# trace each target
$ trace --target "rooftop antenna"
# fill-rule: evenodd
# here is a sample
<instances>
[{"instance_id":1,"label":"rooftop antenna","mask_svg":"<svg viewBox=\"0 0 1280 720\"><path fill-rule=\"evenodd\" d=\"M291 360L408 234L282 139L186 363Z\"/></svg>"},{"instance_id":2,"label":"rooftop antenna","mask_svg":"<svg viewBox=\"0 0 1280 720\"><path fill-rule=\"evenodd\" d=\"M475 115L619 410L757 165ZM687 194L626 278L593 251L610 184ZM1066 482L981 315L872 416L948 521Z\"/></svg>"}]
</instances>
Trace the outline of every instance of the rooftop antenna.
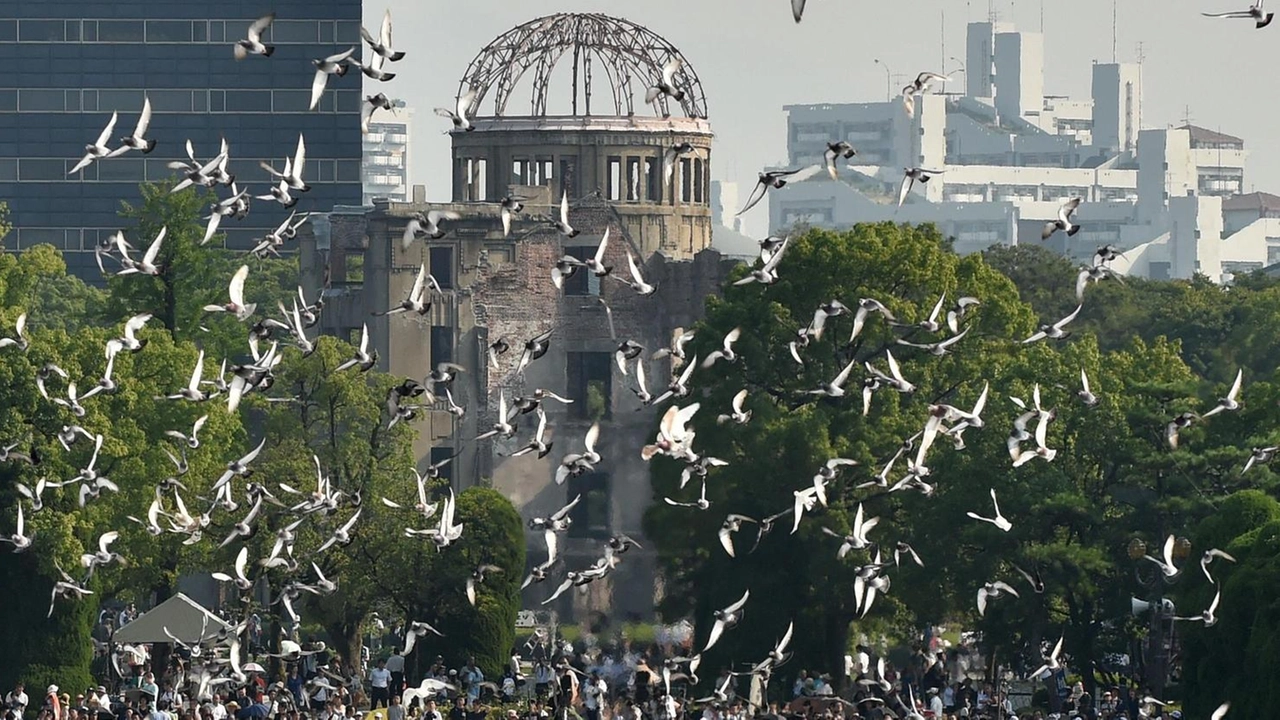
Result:
<instances>
[{"instance_id":1,"label":"rooftop antenna","mask_svg":"<svg viewBox=\"0 0 1280 720\"><path fill-rule=\"evenodd\" d=\"M1043 34L1044 32L1044 0L1040 0L1040 33Z\"/></svg>"},{"instance_id":2,"label":"rooftop antenna","mask_svg":"<svg viewBox=\"0 0 1280 720\"><path fill-rule=\"evenodd\" d=\"M1118 0L1112 0L1113 8L1113 16L1112 21L1113 25L1112 60L1113 64L1117 62L1117 52L1116 48L1117 44L1117 31L1118 25L1117 21L1118 9Z\"/></svg>"},{"instance_id":3,"label":"rooftop antenna","mask_svg":"<svg viewBox=\"0 0 1280 720\"><path fill-rule=\"evenodd\" d=\"M1138 107L1139 125L1141 125L1143 98L1142 86L1143 72L1143 65L1145 58L1144 46L1143 42L1138 41L1136 51L1136 59L1138 67L1138 85L1139 89L1137 101ZM1140 132L1141 127L1137 128Z\"/></svg>"},{"instance_id":4,"label":"rooftop antenna","mask_svg":"<svg viewBox=\"0 0 1280 720\"><path fill-rule=\"evenodd\" d=\"M1222 168L1222 143L1217 141L1217 155L1218 167ZM1219 122L1218 131L1220 136L1222 133L1221 124ZM1238 193L1244 191L1242 186L1235 191Z\"/></svg>"},{"instance_id":5,"label":"rooftop antenna","mask_svg":"<svg viewBox=\"0 0 1280 720\"><path fill-rule=\"evenodd\" d=\"M1183 121L1184 125L1191 125L1193 119L1189 105L1185 105L1184 110Z\"/></svg>"}]
</instances>

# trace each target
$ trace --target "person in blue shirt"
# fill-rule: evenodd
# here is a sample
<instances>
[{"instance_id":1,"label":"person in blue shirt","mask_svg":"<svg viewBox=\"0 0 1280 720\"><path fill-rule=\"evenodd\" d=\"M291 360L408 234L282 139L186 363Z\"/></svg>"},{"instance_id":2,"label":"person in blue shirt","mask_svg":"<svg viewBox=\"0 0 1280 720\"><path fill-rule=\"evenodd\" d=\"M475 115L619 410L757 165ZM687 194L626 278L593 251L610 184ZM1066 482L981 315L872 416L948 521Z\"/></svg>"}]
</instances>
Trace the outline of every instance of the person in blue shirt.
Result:
<instances>
[{"instance_id":1,"label":"person in blue shirt","mask_svg":"<svg viewBox=\"0 0 1280 720\"><path fill-rule=\"evenodd\" d=\"M298 704L302 703L302 692L304 681L296 664L289 670L289 674L286 680L286 688L294 698L294 702Z\"/></svg>"},{"instance_id":2,"label":"person in blue shirt","mask_svg":"<svg viewBox=\"0 0 1280 720\"><path fill-rule=\"evenodd\" d=\"M476 666L474 657L469 657L466 665L459 674L459 680L465 688L469 699L474 700L479 698L481 689L481 685L484 681L484 676L481 670Z\"/></svg>"}]
</instances>

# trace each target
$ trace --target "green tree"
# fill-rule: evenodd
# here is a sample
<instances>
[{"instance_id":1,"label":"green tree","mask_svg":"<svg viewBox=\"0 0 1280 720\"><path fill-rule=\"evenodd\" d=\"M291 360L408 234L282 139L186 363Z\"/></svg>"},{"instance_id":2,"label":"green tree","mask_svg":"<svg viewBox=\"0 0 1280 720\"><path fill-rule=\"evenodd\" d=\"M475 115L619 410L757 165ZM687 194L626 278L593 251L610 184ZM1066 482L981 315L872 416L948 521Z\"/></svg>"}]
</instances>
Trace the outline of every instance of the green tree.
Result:
<instances>
[{"instance_id":1,"label":"green tree","mask_svg":"<svg viewBox=\"0 0 1280 720\"><path fill-rule=\"evenodd\" d=\"M0 662L0 683L9 688L20 681L25 683L34 705L39 705L39 696L50 683L70 689L96 685L89 672L93 651L92 631L97 613L97 603L60 601L51 617L47 617L49 596L54 582L48 575L54 569L39 567L47 559L31 552L4 558L0 563L0 581L18 601L6 603L6 622L0 626L0 638L7 650Z\"/></svg>"},{"instance_id":2,"label":"green tree","mask_svg":"<svg viewBox=\"0 0 1280 720\"><path fill-rule=\"evenodd\" d=\"M244 405L258 432L245 452L263 436L267 443L254 465L255 472L308 495L317 489L317 460L332 489L342 493L343 502L335 512L311 515L299 528L295 557L302 558L313 552L358 510L361 514L349 547L336 547L312 558L327 578L338 580L338 593L294 607L321 624L338 651L349 660L359 656L359 628L378 598L368 583L363 558L365 545L403 536L403 528L390 523L379 497L391 495L395 486L412 482L414 430L404 423L387 430L381 409L388 390L399 381L377 370L362 374L354 369L333 371L356 350L337 338L319 337L313 354L307 357L289 348L276 372L272 401L261 395L246 395ZM279 530L296 519L292 514L272 509L263 516L258 534L248 544L254 557L267 557ZM309 562L304 561L295 573L280 569L261 572L274 599L288 581L312 582L315 578ZM219 562L229 568L240 545L236 544L219 553ZM306 498L285 493L278 501L287 507ZM278 621L283 610L276 606L273 614ZM277 624L271 634L280 633Z\"/></svg>"},{"instance_id":3,"label":"green tree","mask_svg":"<svg viewBox=\"0 0 1280 720\"><path fill-rule=\"evenodd\" d=\"M205 245L200 245L205 229L203 218L214 195L195 187L172 193L173 181L143 184L139 188L143 200L136 206L122 201L121 217L133 223L124 235L136 249L131 255L136 260L144 253L163 228L166 232L158 255L159 275L112 275L108 282L110 293L108 316L118 321L143 312L151 313L173 338L199 342L214 357L234 357L244 354L244 325L227 316L211 316L203 311L205 305L222 305L228 301L228 281L240 265L248 265L251 271L245 286L246 303L257 303L259 316L276 314L277 302L288 303L296 289L297 259L262 259L221 249L222 235L217 235Z\"/></svg>"},{"instance_id":4,"label":"green tree","mask_svg":"<svg viewBox=\"0 0 1280 720\"><path fill-rule=\"evenodd\" d=\"M1125 554L1128 541L1139 536L1154 545L1210 510L1209 498L1199 492L1195 478L1203 456L1186 447L1206 444L1205 436L1188 432L1182 450L1170 454L1162 434L1167 419L1193 403L1194 377L1178 358L1177 345L1161 341L1150 347L1136 340L1128 350L1101 353L1091 335L1058 349L1044 344L1027 348L1016 374L991 382L1004 393L1029 399L1032 383L1039 383L1045 404L1055 410L1047 444L1059 451L1051 464L1037 460L1014 470L1003 443L986 439L948 457L935 499L913 515L912 542L922 553L947 560L931 574L941 581L942 593L929 593L930 587L912 586L907 604L916 607L915 591L938 597L943 607L973 616L977 587L1000 578L1020 589L1023 597L994 600L977 626L983 628L987 651L999 658L1026 658L1027 664L1038 664L1040 643L1065 636L1064 648L1092 690L1104 654L1127 651L1129 638L1140 630L1127 623L1129 594L1146 594L1133 583L1134 564ZM962 519L967 510L989 515L986 488L996 489L1002 512L1015 523L1010 533ZM988 406L988 427L1009 428L1019 409L1006 402ZM1087 408L1073 396L1084 367L1101 402ZM1039 572L1046 586L1043 594L1035 594L1014 570L1014 565ZM1138 570L1153 569L1143 560Z\"/></svg>"},{"instance_id":5,"label":"green tree","mask_svg":"<svg viewBox=\"0 0 1280 720\"><path fill-rule=\"evenodd\" d=\"M1075 303L1070 291L1073 287L1065 280L1073 275L1074 268L1070 261L1044 246L1019 244L1014 246L1000 245L992 246L981 253L984 261L1014 283L1023 302L1029 304L1040 317L1051 318L1063 317L1074 309Z\"/></svg>"},{"instance_id":6,"label":"green tree","mask_svg":"<svg viewBox=\"0 0 1280 720\"><path fill-rule=\"evenodd\" d=\"M1248 716L1267 713L1280 688L1267 670L1280 656L1274 633L1280 630L1280 609L1275 600L1274 584L1280 581L1280 503L1258 490L1245 490L1226 497L1216 512L1200 522L1194 536L1197 549L1219 548L1233 555L1239 563L1234 564L1218 559L1209 568L1219 586L1210 585L1201 577L1193 576L1201 570L1193 564L1195 555L1183 571L1193 578L1178 585L1177 610L1179 615L1194 615L1209 606L1220 587L1221 593L1217 623L1209 628L1198 622L1179 623L1183 646L1185 709L1196 716L1206 716L1225 699L1233 700L1232 711Z\"/></svg>"},{"instance_id":7,"label":"green tree","mask_svg":"<svg viewBox=\"0 0 1280 720\"><path fill-rule=\"evenodd\" d=\"M425 658L442 655L450 667L459 667L472 657L489 680L496 680L507 665L515 642L515 624L520 605L520 584L525 564L525 546L522 521L514 505L496 490L473 486L457 496L457 520L464 528L462 539L437 554L423 547L404 546L401 551L429 556L430 569L426 575L415 577L418 588L400 586L408 593L391 595L394 602L408 600L420 614L405 617L424 621L427 617L445 636L424 638L420 650L415 650L420 668L425 666ZM481 565L495 565L500 571L486 573L483 582L476 585L476 606L471 606L465 594L466 579Z\"/></svg>"},{"instance_id":8,"label":"green tree","mask_svg":"<svg viewBox=\"0 0 1280 720\"><path fill-rule=\"evenodd\" d=\"M847 533L862 493L848 477L828 488L828 507L791 537L789 513L753 553L751 528L738 535L739 556L730 559L715 538L726 512L760 518L792 508L794 495L829 457L847 457L871 468L924 424L924 404L887 391L876 394L869 418L861 415L860 372L849 380L850 397L827 401L805 393L833 379L851 359L885 366L884 353L896 336L894 329L874 318L850 345L848 318L830 320L824 336L803 351L804 365L797 368L786 345L811 320L815 307L836 297L851 305L868 296L884 301L899 320L909 323L925 319L940 293L982 296L982 307L972 315L970 336L957 353L940 359L914 357L916 352L895 347L905 375L919 387L915 397L973 404L983 379L1014 360L1007 338L1030 333L1035 319L1018 300L1013 286L976 256L960 257L951 252L933 227L916 228L886 224L858 226L844 233L815 230L794 238L783 262L778 284L728 287L723 300L711 300L690 352L704 358L731 328L742 327L738 362L693 375L702 409L694 419L698 452L728 461L728 467L712 470L707 485L713 511L701 513L667 505L661 499L697 493L693 487L678 491L681 464L659 456L652 463L655 504L646 516L646 532L656 540L668 590L660 610L668 617L692 614L698 624L698 641L706 637L712 610L736 600L747 586L770 610L752 612L704 658L704 668L756 660L782 635L790 618L795 620L793 646L799 661L790 667L842 668L852 622L859 617L851 591L855 566L869 560L865 553L853 552L845 562L836 562L838 543L821 532L820 526ZM715 418L744 387L754 416L746 426L716 425ZM874 515L908 514L907 499L888 495L867 509ZM888 594L876 615L900 613L896 593Z\"/></svg>"},{"instance_id":9,"label":"green tree","mask_svg":"<svg viewBox=\"0 0 1280 720\"><path fill-rule=\"evenodd\" d=\"M1162 337L1096 336L1084 322L1069 342L1021 344L1037 322L1055 321L1075 307L1075 273L1068 263L1054 262L1044 274L1034 251L956 257L931 227L862 225L842 234L815 230L793 238L773 286L727 287L723 300L712 300L688 352L704 358L732 327L742 327L738 360L692 376L702 410L693 418L697 452L729 461L711 472L707 484L712 511L702 513L660 502L663 497L685 498L698 490L678 488L682 464L661 456L651 462L656 503L646 517L647 534L656 540L668 591L661 609L668 618L692 614L702 643L713 611L751 590L746 619L704 658L703 669L758 660L794 619L797 667L841 668L850 633L868 633L851 596L853 569L871 559L857 550L837 562L838 541L821 532L822 526L846 534L857 506L880 521L871 535L883 557L901 540L914 545L927 566L891 568L892 588L868 616L904 630L926 623L953 622L981 629L989 656L1026 671L1039 662L1041 642L1066 636L1066 650L1091 689L1103 673L1100 659L1142 633L1127 614L1129 594L1140 594L1125 548L1136 536L1154 545L1212 512L1219 487L1247 456L1245 425L1273 427L1276 412L1269 383L1249 385L1242 412L1224 414L1183 432L1179 451L1170 452L1163 433L1167 421L1182 410L1205 410L1226 387L1204 382L1183 359L1182 345ZM968 430L963 451L941 436L928 455L932 496L855 486L867 482L926 421L928 403L944 402L969 409L985 385L991 389L982 427ZM852 360L885 367L884 351L891 348L917 392L909 395L878 391L865 418L857 390L864 374L855 368L845 398L834 400L808 395ZM1013 468L1005 439L1020 410L1007 397L1030 399L1035 385L1054 414L1047 437L1058 457ZM924 343L929 335L910 326L925 317L943 292L950 299L969 294L982 300L965 321L968 332L952 353L940 358L897 344L898 339ZM805 364L797 366L786 347L821 304L834 298L852 306L860 297L881 299L903 325L895 328L874 314L850 344L848 316L829 319L824 336L801 351ZM793 491L802 489L826 459L839 456L859 461L827 488L828 501L789 538ZM787 512L754 552L751 525L737 535L737 559L721 550L715 536L728 512L757 518ZM974 603L979 587L998 578L1022 588L1022 597L994 600L980 619ZM718 425L715 418L744 387L754 416L746 426ZM989 258L1012 273L1042 278L1044 292L1020 299L1012 283L984 261ZM1015 527L1008 533L966 518L967 511L991 516L990 488ZM1106 302L1103 294L1132 292L1128 282L1089 286L1094 313L1125 311ZM1089 408L1075 397L1083 367L1102 402ZM1041 573L1045 593L1032 592L1013 565ZM767 598L769 612L751 611L757 598ZM901 459L888 479L894 483L906 469ZM1194 306L1203 291L1176 297Z\"/></svg>"},{"instance_id":10,"label":"green tree","mask_svg":"<svg viewBox=\"0 0 1280 720\"><path fill-rule=\"evenodd\" d=\"M94 579L95 596L83 603L61 599L54 608L54 623L14 623L10 629L10 641L24 648L66 642L91 647L87 639L99 600L114 598L140 599L171 594L180 569L205 566L207 545L180 546L175 539L159 542L125 519L130 515L144 517L160 480L175 470L161 448L167 447L176 455L183 451L163 437L167 429L189 430L196 417L211 407L156 399L157 390L167 392L185 385L195 361L196 349L189 344L177 345L163 331L144 329L140 337L148 342L142 353L122 352L115 357L112 376L117 388L84 400L85 415L78 418L39 395L34 381L38 370L48 362L61 367L83 392L97 384L107 365L104 348L119 329L86 323L84 318L31 312L26 327L31 346L25 353L11 347L0 353L0 377L4 377L2 426L6 444L17 443L19 450L38 459L39 466L9 461L0 471L8 476L0 495L6 509L24 503L27 527L37 535L36 545L24 555L0 554L0 572L15 580L10 586L35 610L47 612L50 586L56 577L55 562L74 575L80 575L79 555L109 529L122 532L112 549L131 559L129 565L104 568ZM79 281L67 280L61 258L49 247L34 247L0 270L6 302L18 303L40 297L41 289L49 286L80 287ZM183 479L192 503L226 462L217 453L241 433L239 418L224 412L212 415L203 432L204 448L188 453L191 473ZM54 486L75 476L93 453L93 440L72 433L69 452L57 438L73 424L105 439L96 467L120 487L80 506L79 483ZM43 493L44 510L37 512L16 493L17 482L33 488L41 477L52 483ZM36 656L9 656L0 665L0 678L14 679ZM88 656L69 652L66 663L84 662L80 669L50 661L43 664L67 673L88 672ZM45 383L51 397L65 397L67 382L52 374ZM23 305L0 309L5 325L11 328ZM80 605L88 605L87 624L80 628ZM79 312L73 304L67 304L68 312Z\"/></svg>"},{"instance_id":11,"label":"green tree","mask_svg":"<svg viewBox=\"0 0 1280 720\"><path fill-rule=\"evenodd\" d=\"M414 429L407 423L388 429L382 411L387 392L398 380L379 372L334 371L355 349L337 338L317 338L315 352L305 358L282 336L274 389L245 396L240 412L230 413L222 396L203 403L162 399L186 385L200 352L204 353L206 378L227 358L234 364L244 353L248 326L225 316L204 316L202 305L224 302L233 269L246 261L252 268L246 299L259 304L258 318L271 314L279 300L291 300L296 282L296 262L247 260L214 246L202 247L201 194L194 190L173 193L165 184L142 186L142 204L121 211L134 225L125 231L140 256L164 227L159 276L112 276L107 294L68 276L58 251L43 245L18 255L0 254L0 333L10 335L19 315L26 312L30 349L0 348L0 440L39 460L37 465L11 461L0 465L0 509L24 504L26 525L39 539L27 554L0 553L0 577L32 619L4 629L8 648L73 645L75 653L8 653L0 663L0 677L6 684L21 676L78 687L88 671L89 633L98 603L109 599L160 601L174 592L179 575L230 567L242 542L217 547L253 503L243 478L232 481L238 509L210 508L211 486L228 464L266 437L253 482L271 493L282 482L308 496L317 481L314 457L342 500L335 511L312 513L298 529L298 559L311 557L324 574L340 582L337 594L298 606L308 621L318 621L349 661L359 654L357 629L372 609L386 603L360 558L382 555L380 548L423 547L402 538L407 519L376 501L412 488ZM84 416L75 417L37 392L34 378L50 362L65 370L83 393L97 384L107 368L106 342L120 335L123 320L146 311L156 318L137 333L144 346L137 352L119 352L111 363L115 388L84 400ZM58 566L80 576L79 556L110 529L121 532L112 547L129 561L98 570L91 583L95 594L85 601L58 600L50 622L40 622ZM153 536L129 518L143 518L157 496L165 513L182 497L193 513L209 512L203 541L189 544L168 531ZM67 431L74 424L104 438L96 469L120 486L81 506L78 483L61 484L77 475L94 451L94 440ZM285 509L303 498L286 495L268 503L248 544L255 560L268 556L277 532L295 518ZM291 568L265 568L254 562L248 573L263 580L273 599L287 582L316 582L308 559ZM474 534L493 540L509 518L468 496L458 513L474 519ZM506 581L497 578L482 591L485 622L507 625ZM314 555L318 547L357 512L364 513L351 544ZM33 488L42 476L50 482L38 512L17 493L18 482ZM189 432L200 416L207 416L197 449L167 438L167 431ZM518 576L524 558L503 559L515 549L485 550ZM51 397L64 397L67 382L52 373L45 380ZM184 487L158 493L157 484L175 474ZM167 454L182 458L190 470L180 475ZM59 433L73 442L67 451L58 440ZM14 522L7 509L0 525Z\"/></svg>"}]
</instances>

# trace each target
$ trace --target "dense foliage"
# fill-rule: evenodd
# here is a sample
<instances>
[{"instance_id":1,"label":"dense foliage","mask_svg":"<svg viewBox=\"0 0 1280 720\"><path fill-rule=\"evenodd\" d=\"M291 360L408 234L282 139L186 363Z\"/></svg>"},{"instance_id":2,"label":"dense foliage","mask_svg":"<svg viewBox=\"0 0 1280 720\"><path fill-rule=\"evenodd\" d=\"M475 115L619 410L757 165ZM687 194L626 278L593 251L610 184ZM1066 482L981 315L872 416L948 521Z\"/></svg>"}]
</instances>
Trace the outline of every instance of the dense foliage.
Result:
<instances>
[{"instance_id":1,"label":"dense foliage","mask_svg":"<svg viewBox=\"0 0 1280 720\"><path fill-rule=\"evenodd\" d=\"M30 349L0 348L0 443L35 457L39 463L0 462L0 533L12 533L20 500L17 483L30 487L46 478L42 511L23 498L27 531L36 533L32 548L18 555L0 547L0 581L10 617L0 634L7 651L0 660L0 687L24 678L31 689L53 683L70 688L87 686L92 647L89 636L100 603L136 601L144 608L173 594L180 576L230 570L242 544L250 550L249 578L265 586L262 596L276 599L287 582L315 582L313 563L339 588L326 598L308 595L296 604L304 625L323 627L327 641L350 660L358 655L359 629L374 610L419 611L448 635L474 636L465 649L491 665L510 650L524 550L519 518L511 504L488 490L462 494L457 515L468 526L463 541L440 552L429 541L405 539L404 528L425 522L381 503L388 496L412 507L416 499L412 423L387 428L386 391L402 380L380 372L334 371L355 349L336 337L313 338L317 349L306 358L282 331L259 348L280 342L283 357L270 392L247 395L234 413L223 396L201 403L163 399L187 384L200 351L205 352L204 379L218 378L220 365L249 361L248 323L202 312L202 305L225 303L230 277L241 263L250 266L245 298L258 304L257 318L276 315L277 303L296 297L296 260L261 260L219 249L218 239L201 248L208 195L194 190L171 193L166 185L145 185L140 206L124 206L125 235L140 255L164 227L159 276L112 276L104 292L68 275L58 251L44 245L18 255L0 253L0 335L13 337L16 318L26 311ZM84 400L85 415L77 418L36 392L37 370L56 362L84 394L105 373L107 340L121 336L125 319L146 312L154 316L137 334L144 347L114 356L115 389ZM219 546L249 509L243 478L232 481L239 509L210 508L210 490L229 462L243 456L266 438L253 478L279 499L266 505L252 539ZM178 473L166 450L189 463L180 488L159 493L166 513L180 494L194 513L209 511L211 521L202 541L184 545L185 535L166 532L154 537L128 517L145 519L159 482ZM336 509L309 515L297 530L296 567L261 568L257 561L269 555L278 531L295 518L285 509L302 498L277 490L282 484L309 495L317 486L317 466L343 500ZM121 533L111 548L127 560L98 570L89 586L95 594L82 601L59 599L45 620L58 566L79 580L85 573L77 560L111 529ZM77 482L53 486L76 476L94 452L94 440L81 436L65 451L56 435L73 423L105 438L96 468L120 487L80 507ZM473 561L499 564L479 592L479 609L435 610L438 597L461 596ZM315 555L319 546L359 511L351 543ZM170 429L189 434L197 418L207 415L198 448L186 448L164 435ZM255 606L276 641L286 623L281 605ZM54 375L47 381L50 397L65 397L67 382ZM320 288L305 288L312 300Z\"/></svg>"},{"instance_id":2,"label":"dense foliage","mask_svg":"<svg viewBox=\"0 0 1280 720\"><path fill-rule=\"evenodd\" d=\"M1089 686L1108 676L1101 660L1110 652L1134 654L1143 629L1130 612L1130 596L1151 597L1154 565L1128 557L1129 541L1141 538L1155 555L1167 534L1187 535L1235 489L1274 487L1274 476L1265 465L1239 475L1252 445L1268 444L1280 422L1274 373L1278 325L1261 321L1278 306L1280 287L1257 278L1227 290L1198 279L1191 282L1105 281L1086 288L1083 311L1068 340L1022 344L1039 323L1053 322L1075 309L1076 268L1050 253L1014 247L959 258L932 228L885 224L838 232L811 230L792 239L774 285L731 286L709 309L687 351L704 358L734 326L742 328L738 362L695 371L691 382L701 409L693 420L697 452L729 461L707 477L708 512L665 504L663 498L689 499L698 481L679 491L681 463L662 457L653 460L654 505L647 517L647 533L657 541L667 586L663 614L694 616L700 643L710 630L712 612L751 590L745 619L704 658L704 669L759 661L794 619L796 660L783 673L811 667L838 672L852 635L902 637L927 623L951 622L982 631L989 655L1026 673L1062 634L1066 653ZM969 428L962 451L940 436L927 458L934 495L855 486L872 481L905 440L925 427L930 402L969 409L989 382L984 428ZM874 313L850 344L851 314L829 319L824 336L800 350L804 363L798 367L787 347L822 304L836 298L855 311L860 298L878 298L907 326L925 319L944 292L943 313L962 294L981 299L963 322L968 334L943 358L895 342L934 342L951 333L892 326ZM910 542L925 562L888 568L892 589L860 620L851 590L855 568L870 561L874 548L836 558L841 543L820 528L846 535L859 505L881 522L869 535L889 562L897 541ZM857 459L827 489L829 505L807 516L793 536L789 511L753 553L756 529L748 523L736 536L737 558L721 550L716 535L728 512L759 518L786 511L828 457ZM1048 426L1048 444L1058 455L1013 468L1005 442L1019 413L1010 396L1030 401L1035 384L1056 417ZM1219 414L1186 430L1176 451L1165 442L1165 425L1182 411L1205 412L1224 394L1239 365L1245 371L1242 411ZM864 360L884 370L890 349L917 392L877 391L864 418L860 393ZM1195 563L1206 546L1197 537L1179 587L1198 588L1186 614L1197 614L1213 593ZM999 597L980 618L974 600L984 583L999 579L1014 585L1022 597ZM746 388L752 419L745 425L715 423L738 391ZM851 360L857 360L842 399L806 394L830 380ZM966 517L966 512L993 515L989 488L997 491L1002 513L1014 523L1009 533ZM1082 368L1101 402L1091 408L1077 398ZM1038 595L1013 566L1040 573L1046 589ZM888 476L891 484L905 473L905 457Z\"/></svg>"},{"instance_id":3,"label":"dense foliage","mask_svg":"<svg viewBox=\"0 0 1280 720\"><path fill-rule=\"evenodd\" d=\"M1257 490L1242 490L1222 500L1217 512L1201 521L1194 536L1199 547L1224 549L1238 561L1236 565L1218 559L1209 567L1222 592L1218 623L1209 628L1193 622L1180 629L1183 647L1187 709L1196 716L1208 716L1223 698L1233 699L1233 711L1245 716L1267 715L1280 695L1280 685L1269 671L1280 658L1276 637L1280 629L1280 609L1275 590L1280 580L1280 502ZM1176 594L1178 615L1194 614L1211 602L1217 590L1194 575L1200 568L1191 566L1189 582L1180 583Z\"/></svg>"},{"instance_id":4,"label":"dense foliage","mask_svg":"<svg viewBox=\"0 0 1280 720\"><path fill-rule=\"evenodd\" d=\"M516 508L503 495L489 488L472 487L458 495L457 519L465 528L458 545L429 556L413 552L410 546L387 547L379 571L379 581L389 600L410 618L432 622L446 637L425 637L409 661L424 670L438 653L450 667L461 667L471 657L490 681L500 677L515 643L515 620L520 607L520 584L525 563L524 527ZM464 591L467 579L479 565L494 565L502 570L486 573L483 582L476 585L476 607L470 606Z\"/></svg>"}]
</instances>

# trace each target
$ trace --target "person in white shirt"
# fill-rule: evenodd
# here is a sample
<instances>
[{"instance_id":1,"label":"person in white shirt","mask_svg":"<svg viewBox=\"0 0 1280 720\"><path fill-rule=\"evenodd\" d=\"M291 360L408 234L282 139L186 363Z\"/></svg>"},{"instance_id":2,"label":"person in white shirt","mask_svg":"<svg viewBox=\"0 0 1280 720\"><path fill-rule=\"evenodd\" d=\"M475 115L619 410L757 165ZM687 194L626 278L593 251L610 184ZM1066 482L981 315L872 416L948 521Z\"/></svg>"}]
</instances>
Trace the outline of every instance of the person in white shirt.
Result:
<instances>
[{"instance_id":1,"label":"person in white shirt","mask_svg":"<svg viewBox=\"0 0 1280 720\"><path fill-rule=\"evenodd\" d=\"M867 673L871 670L870 649L862 644L856 645L856 654L853 659L853 669L855 676L859 674Z\"/></svg>"},{"instance_id":2,"label":"person in white shirt","mask_svg":"<svg viewBox=\"0 0 1280 720\"><path fill-rule=\"evenodd\" d=\"M404 687L404 667L405 659L398 651L389 656L384 667L391 673L390 694L394 697L400 697Z\"/></svg>"},{"instance_id":3,"label":"person in white shirt","mask_svg":"<svg viewBox=\"0 0 1280 720\"><path fill-rule=\"evenodd\" d=\"M419 720L443 720L443 716L438 709L434 699L428 699L426 703L425 707Z\"/></svg>"},{"instance_id":4,"label":"person in white shirt","mask_svg":"<svg viewBox=\"0 0 1280 720\"><path fill-rule=\"evenodd\" d=\"M600 709L607 692L607 686L605 682L600 676L599 671L593 670L588 680L581 690L584 707L586 711L587 720L600 720Z\"/></svg>"},{"instance_id":5,"label":"person in white shirt","mask_svg":"<svg viewBox=\"0 0 1280 720\"><path fill-rule=\"evenodd\" d=\"M929 708L935 718L942 717L944 706L941 697L939 696L937 687L928 689L928 702Z\"/></svg>"},{"instance_id":6,"label":"person in white shirt","mask_svg":"<svg viewBox=\"0 0 1280 720\"><path fill-rule=\"evenodd\" d=\"M15 714L20 717L25 711L29 703L29 698L25 691L23 683L17 683L12 691L7 694L5 698L5 704L8 709L14 710Z\"/></svg>"},{"instance_id":7,"label":"person in white shirt","mask_svg":"<svg viewBox=\"0 0 1280 720\"><path fill-rule=\"evenodd\" d=\"M329 698L329 691L324 687L317 687L310 697L311 707L312 711L323 711L332 708L327 708L327 702Z\"/></svg>"},{"instance_id":8,"label":"person in white shirt","mask_svg":"<svg viewBox=\"0 0 1280 720\"><path fill-rule=\"evenodd\" d=\"M390 697L389 688L391 680L391 672L386 669L386 660L378 660L376 667L369 672L371 709L388 706Z\"/></svg>"}]
</instances>

